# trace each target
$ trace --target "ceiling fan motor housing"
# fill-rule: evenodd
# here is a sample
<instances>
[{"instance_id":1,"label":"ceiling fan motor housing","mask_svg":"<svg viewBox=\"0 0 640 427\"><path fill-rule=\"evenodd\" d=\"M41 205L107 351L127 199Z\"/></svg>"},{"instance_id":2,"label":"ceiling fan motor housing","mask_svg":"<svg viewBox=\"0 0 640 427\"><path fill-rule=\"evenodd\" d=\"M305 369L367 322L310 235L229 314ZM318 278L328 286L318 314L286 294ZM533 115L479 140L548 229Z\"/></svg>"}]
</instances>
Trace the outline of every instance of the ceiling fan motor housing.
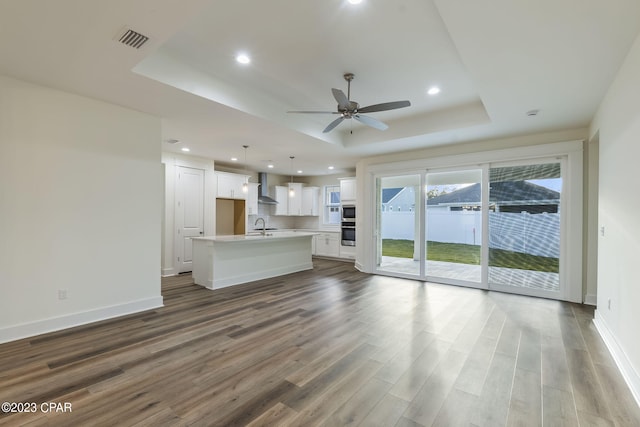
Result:
<instances>
[{"instance_id":1,"label":"ceiling fan motor housing","mask_svg":"<svg viewBox=\"0 0 640 427\"><path fill-rule=\"evenodd\" d=\"M356 114L359 107L358 103L354 101L349 101L349 105L348 108L340 108L340 105L338 105L338 111L342 113L342 115L346 118L351 118L352 115Z\"/></svg>"}]
</instances>

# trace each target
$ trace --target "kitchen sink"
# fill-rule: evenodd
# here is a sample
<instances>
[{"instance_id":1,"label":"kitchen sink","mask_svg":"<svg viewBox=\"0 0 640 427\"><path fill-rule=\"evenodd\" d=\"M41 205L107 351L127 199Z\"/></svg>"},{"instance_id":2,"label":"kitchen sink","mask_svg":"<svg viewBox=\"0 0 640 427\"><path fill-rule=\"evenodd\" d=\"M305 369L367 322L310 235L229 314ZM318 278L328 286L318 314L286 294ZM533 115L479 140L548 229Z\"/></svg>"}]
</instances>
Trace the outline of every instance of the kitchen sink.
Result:
<instances>
[{"instance_id":1,"label":"kitchen sink","mask_svg":"<svg viewBox=\"0 0 640 427\"><path fill-rule=\"evenodd\" d=\"M262 232L260 231L254 231L244 234L247 236L263 236ZM273 233L265 233L264 236L273 236Z\"/></svg>"}]
</instances>

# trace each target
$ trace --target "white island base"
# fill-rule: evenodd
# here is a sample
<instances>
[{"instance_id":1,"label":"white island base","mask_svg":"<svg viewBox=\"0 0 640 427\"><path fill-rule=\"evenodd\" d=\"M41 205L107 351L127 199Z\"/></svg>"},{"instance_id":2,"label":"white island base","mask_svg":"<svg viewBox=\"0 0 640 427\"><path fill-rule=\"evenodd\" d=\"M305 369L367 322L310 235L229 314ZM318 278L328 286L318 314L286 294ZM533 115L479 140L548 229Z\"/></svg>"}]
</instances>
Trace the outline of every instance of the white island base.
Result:
<instances>
[{"instance_id":1,"label":"white island base","mask_svg":"<svg viewBox=\"0 0 640 427\"><path fill-rule=\"evenodd\" d=\"M210 289L217 289L262 279L274 277L300 271L312 269L312 238L315 233L293 232L287 232L270 235L228 236L202 237L193 239L193 254L192 275L195 283Z\"/></svg>"}]
</instances>

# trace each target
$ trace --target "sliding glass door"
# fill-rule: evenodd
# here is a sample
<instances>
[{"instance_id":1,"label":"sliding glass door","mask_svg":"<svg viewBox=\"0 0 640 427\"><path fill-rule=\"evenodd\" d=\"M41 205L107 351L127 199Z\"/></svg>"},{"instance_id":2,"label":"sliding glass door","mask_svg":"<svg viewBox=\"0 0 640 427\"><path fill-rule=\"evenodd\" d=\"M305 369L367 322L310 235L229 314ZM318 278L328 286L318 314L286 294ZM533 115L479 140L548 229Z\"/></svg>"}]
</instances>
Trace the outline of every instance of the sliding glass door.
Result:
<instances>
[{"instance_id":1,"label":"sliding glass door","mask_svg":"<svg viewBox=\"0 0 640 427\"><path fill-rule=\"evenodd\" d=\"M489 234L488 285L493 289L551 297L557 297L560 291L561 227L562 164L559 160L546 163L534 163L518 165L492 166L489 172Z\"/></svg>"},{"instance_id":2,"label":"sliding glass door","mask_svg":"<svg viewBox=\"0 0 640 427\"><path fill-rule=\"evenodd\" d=\"M560 276L562 245L562 172L565 159L555 159L525 162L494 164L488 163L470 168L452 168L400 175L376 177L376 272L437 282L561 299L562 292Z\"/></svg>"},{"instance_id":3,"label":"sliding glass door","mask_svg":"<svg viewBox=\"0 0 640 427\"><path fill-rule=\"evenodd\" d=\"M402 276L421 276L420 234L421 230L420 212L421 194L421 176L416 174L381 177L376 179L377 195L377 270Z\"/></svg>"},{"instance_id":4,"label":"sliding glass door","mask_svg":"<svg viewBox=\"0 0 640 427\"><path fill-rule=\"evenodd\" d=\"M428 280L446 283L467 285L477 287L481 286L482 224L483 220L482 197L482 169L461 169L453 171L426 173L426 275Z\"/></svg>"}]
</instances>

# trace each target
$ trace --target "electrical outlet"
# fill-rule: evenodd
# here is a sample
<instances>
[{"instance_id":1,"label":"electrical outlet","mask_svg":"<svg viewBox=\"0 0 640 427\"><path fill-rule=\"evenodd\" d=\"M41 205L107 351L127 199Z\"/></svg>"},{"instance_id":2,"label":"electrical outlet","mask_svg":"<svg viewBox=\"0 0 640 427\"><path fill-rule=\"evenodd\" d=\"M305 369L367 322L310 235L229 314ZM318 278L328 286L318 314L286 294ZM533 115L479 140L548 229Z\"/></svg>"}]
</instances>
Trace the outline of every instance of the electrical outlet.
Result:
<instances>
[{"instance_id":1,"label":"electrical outlet","mask_svg":"<svg viewBox=\"0 0 640 427\"><path fill-rule=\"evenodd\" d=\"M63 300L67 299L67 290L65 289L62 289L58 290L58 298L59 300Z\"/></svg>"},{"instance_id":2,"label":"electrical outlet","mask_svg":"<svg viewBox=\"0 0 640 427\"><path fill-rule=\"evenodd\" d=\"M605 228L606 227L602 226L600 228L600 233L603 238L605 235Z\"/></svg>"}]
</instances>

